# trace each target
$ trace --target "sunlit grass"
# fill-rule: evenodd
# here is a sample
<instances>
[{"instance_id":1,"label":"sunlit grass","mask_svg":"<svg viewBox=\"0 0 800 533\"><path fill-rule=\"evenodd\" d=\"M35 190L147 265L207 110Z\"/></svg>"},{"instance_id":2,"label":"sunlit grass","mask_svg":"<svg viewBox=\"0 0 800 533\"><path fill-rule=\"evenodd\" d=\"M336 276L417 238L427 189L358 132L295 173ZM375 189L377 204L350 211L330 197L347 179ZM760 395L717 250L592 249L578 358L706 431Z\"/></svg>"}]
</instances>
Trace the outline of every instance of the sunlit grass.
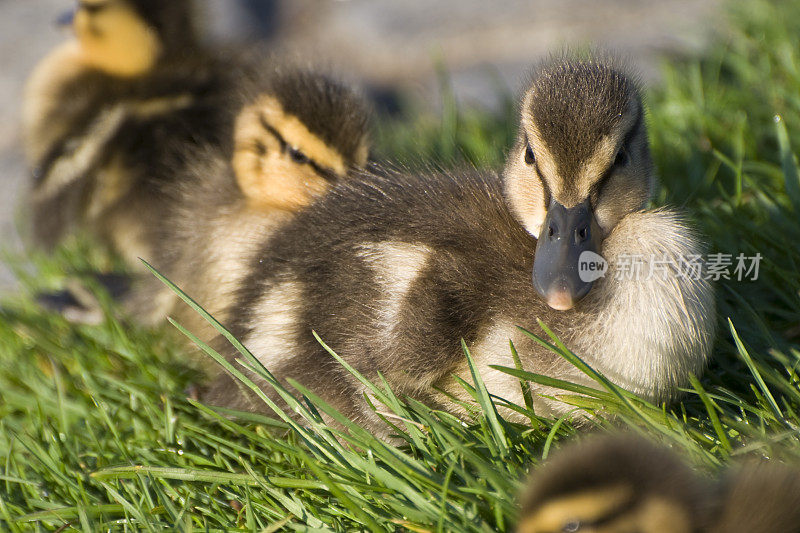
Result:
<instances>
[{"instance_id":1,"label":"sunlit grass","mask_svg":"<svg viewBox=\"0 0 800 533\"><path fill-rule=\"evenodd\" d=\"M470 424L395 395L380 382L368 386L402 446L383 443L306 392L307 401L283 391L290 413L232 418L185 398L184 390L197 377L183 361L173 331L143 329L125 321L108 301L107 321L98 326L76 326L38 308L29 294L58 285L65 275L115 264L88 244L72 244L54 257L36 259L40 271L22 276L28 292L4 304L0 313L0 529L158 530L167 527L206 530L332 530L491 531L512 528L516 496L526 472L562 442L580 432L568 421L542 418L525 405L511 407L529 416L528 425L510 424L502 419L477 374L471 385L475 415ZM562 399L582 411L598 414L594 428L631 427L678 448L701 469L712 470L738 456L755 455L800 462L800 388L796 369L800 363L800 189L796 155L800 149L800 6L791 3L739 2L731 8L732 27L703 58L666 63L663 86L647 93L652 144L662 182L656 203L683 206L707 238L711 252L763 254L758 281L724 280L717 286L719 321L713 364L702 378L694 381L683 402L668 406L652 405L614 386L553 337L539 339L598 381L594 390L517 369L505 369L522 380L563 388ZM415 120L383 125L379 150L384 157L415 163L458 164L459 160L497 167L514 132L512 103L498 114L446 106L442 117L425 116ZM269 380L269 374L242 349L242 363ZM324 425L320 412L341 420L335 428Z\"/></svg>"}]
</instances>

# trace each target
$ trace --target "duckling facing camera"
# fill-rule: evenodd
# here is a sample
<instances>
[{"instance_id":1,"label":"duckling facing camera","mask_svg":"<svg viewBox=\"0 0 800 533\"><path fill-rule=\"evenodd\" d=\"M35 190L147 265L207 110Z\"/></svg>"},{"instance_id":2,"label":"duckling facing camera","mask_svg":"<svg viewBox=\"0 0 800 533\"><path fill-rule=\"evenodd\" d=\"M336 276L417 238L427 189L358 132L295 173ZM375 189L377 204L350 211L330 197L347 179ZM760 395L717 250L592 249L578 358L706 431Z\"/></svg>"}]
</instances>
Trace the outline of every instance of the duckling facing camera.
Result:
<instances>
[{"instance_id":1,"label":"duckling facing camera","mask_svg":"<svg viewBox=\"0 0 800 533\"><path fill-rule=\"evenodd\" d=\"M205 143L231 147L232 117L226 107L229 75L233 70L223 54L209 54L197 43L191 0L163 2L152 0L81 0L69 21L76 37L56 49L37 66L26 87L23 110L26 151L33 178L31 201L33 239L42 246L53 246L72 230L82 228L109 242L134 268L140 264L136 257L150 257L158 226L158 214L166 208L159 192L173 169L179 165L183 143Z\"/></svg>"},{"instance_id":2,"label":"duckling facing camera","mask_svg":"<svg viewBox=\"0 0 800 533\"><path fill-rule=\"evenodd\" d=\"M262 243L227 315L233 332L279 380L295 379L347 415L380 434L386 427L363 399L365 387L326 353L312 335L312 330L359 372L376 381L379 372L399 395L408 395L455 413L465 413L459 402L472 400L455 377L472 380L459 340L464 339L491 394L520 405L524 404L518 380L489 366L515 367L508 342L514 342L525 370L589 385L589 379L557 355L531 341L517 326L544 335L536 323L541 320L588 362L619 385L655 401L672 399L691 374L701 374L713 343L715 319L713 293L708 281L682 276L672 267L661 275L622 279L609 275L589 283L578 278L572 259L584 251L597 250L613 268L628 255L673 260L702 251L700 242L675 209L643 210L652 192L654 179L641 101L634 83L612 64L599 61L558 61L544 67L523 96L519 134L502 176L477 172L414 174L399 171L367 172L340 184ZM250 410L268 409L222 375L206 391L209 403ZM570 406L540 394L535 399L537 414L563 415ZM536 386L535 392L558 395L557 390ZM507 410L508 418L524 421L517 413ZM236 358L233 348L226 345L227 357Z\"/></svg>"},{"instance_id":3,"label":"duckling facing camera","mask_svg":"<svg viewBox=\"0 0 800 533\"><path fill-rule=\"evenodd\" d=\"M194 162L188 172L178 173L166 191L173 207L166 223L169 230L157 247L155 266L213 315L224 322L236 288L251 271L259 245L281 225L356 169L366 166L369 149L369 107L365 100L348 86L313 70L283 64L253 70L236 85L243 103L235 121L233 156L213 146L201 150L188 146L186 157ZM178 303L177 297L157 280L148 276L149 283L136 298L134 313L149 322L159 322L169 313L206 341L213 339L215 330L193 311Z\"/></svg>"},{"instance_id":4,"label":"duckling facing camera","mask_svg":"<svg viewBox=\"0 0 800 533\"><path fill-rule=\"evenodd\" d=\"M800 469L773 461L750 462L730 468L716 479L700 476L670 450L632 435L593 437L567 447L532 473L530 485L522 496L518 533L688 533L693 532L728 533L800 532Z\"/></svg>"}]
</instances>

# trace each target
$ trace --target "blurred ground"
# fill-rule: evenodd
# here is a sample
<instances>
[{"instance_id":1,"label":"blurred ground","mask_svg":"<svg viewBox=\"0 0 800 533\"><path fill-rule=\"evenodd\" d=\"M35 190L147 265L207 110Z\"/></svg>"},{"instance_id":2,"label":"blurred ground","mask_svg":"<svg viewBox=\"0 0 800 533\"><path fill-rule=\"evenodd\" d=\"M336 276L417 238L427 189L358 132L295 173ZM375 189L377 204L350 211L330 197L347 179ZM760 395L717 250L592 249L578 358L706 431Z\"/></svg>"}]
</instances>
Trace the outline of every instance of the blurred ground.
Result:
<instances>
[{"instance_id":1,"label":"blurred ground","mask_svg":"<svg viewBox=\"0 0 800 533\"><path fill-rule=\"evenodd\" d=\"M205 0L209 33L215 38L245 40L257 37L269 38L275 47L336 70L382 93L398 89L437 104L435 65L438 60L449 69L458 99L491 106L497 91L495 73L510 88L516 90L527 68L538 59L566 47L601 46L627 56L643 73L646 80L654 81L658 59L666 54L696 51L705 44L717 20L720 0L511 0L496 2L477 0L288 0ZM75 3L69 0L0 0L0 227L0 249L20 249L14 214L19 211L19 220L25 220L21 199L25 190L26 172L19 145L19 110L24 80L38 60L66 36L51 23L58 14ZM13 286L12 276L0 265L0 294ZM249 11L237 5L249 5Z\"/></svg>"}]
</instances>

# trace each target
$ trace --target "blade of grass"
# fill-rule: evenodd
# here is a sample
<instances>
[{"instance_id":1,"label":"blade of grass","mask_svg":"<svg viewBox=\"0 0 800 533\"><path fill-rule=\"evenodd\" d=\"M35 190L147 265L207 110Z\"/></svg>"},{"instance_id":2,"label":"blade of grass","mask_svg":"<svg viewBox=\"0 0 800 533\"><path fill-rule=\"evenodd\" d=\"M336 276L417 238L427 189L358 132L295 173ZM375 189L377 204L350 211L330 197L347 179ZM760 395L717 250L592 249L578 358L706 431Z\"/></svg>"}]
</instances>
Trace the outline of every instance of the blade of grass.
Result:
<instances>
[{"instance_id":1,"label":"blade of grass","mask_svg":"<svg viewBox=\"0 0 800 533\"><path fill-rule=\"evenodd\" d=\"M763 379L749 353L744 346L730 318L728 318L728 322L729 328L733 336L736 347L741 357L744 361L754 378L758 387L763 394L776 420L780 421L784 421L782 413L769 389Z\"/></svg>"},{"instance_id":2,"label":"blade of grass","mask_svg":"<svg viewBox=\"0 0 800 533\"><path fill-rule=\"evenodd\" d=\"M256 486L260 484L270 484L276 487L296 489L311 490L324 488L323 484L310 480L270 476L263 479L253 477L249 474L238 474L234 473L163 467L156 467L141 465L114 467L104 469L92 473L91 477L100 481L134 478L142 474L148 474L156 478L213 483L241 485Z\"/></svg>"},{"instance_id":3,"label":"blade of grass","mask_svg":"<svg viewBox=\"0 0 800 533\"><path fill-rule=\"evenodd\" d=\"M710 420L720 443L725 450L729 453L731 452L732 448L718 416L716 407L700 383L696 376L690 374L690 381L693 388L700 398L706 408Z\"/></svg>"},{"instance_id":4,"label":"blade of grass","mask_svg":"<svg viewBox=\"0 0 800 533\"><path fill-rule=\"evenodd\" d=\"M509 451L506 434L501 423L495 406L491 399L488 391L476 367L465 341L461 338L461 343L462 349L467 359L470 370L471 376L478 394L478 400L484 414L488 421L494 437L494 442L499 446L501 455L506 456Z\"/></svg>"},{"instance_id":5,"label":"blade of grass","mask_svg":"<svg viewBox=\"0 0 800 533\"><path fill-rule=\"evenodd\" d=\"M785 123L781 115L775 115L774 119L779 148L781 163L784 176L786 192L790 199L796 214L800 216L800 175L797 158L792 151Z\"/></svg>"}]
</instances>

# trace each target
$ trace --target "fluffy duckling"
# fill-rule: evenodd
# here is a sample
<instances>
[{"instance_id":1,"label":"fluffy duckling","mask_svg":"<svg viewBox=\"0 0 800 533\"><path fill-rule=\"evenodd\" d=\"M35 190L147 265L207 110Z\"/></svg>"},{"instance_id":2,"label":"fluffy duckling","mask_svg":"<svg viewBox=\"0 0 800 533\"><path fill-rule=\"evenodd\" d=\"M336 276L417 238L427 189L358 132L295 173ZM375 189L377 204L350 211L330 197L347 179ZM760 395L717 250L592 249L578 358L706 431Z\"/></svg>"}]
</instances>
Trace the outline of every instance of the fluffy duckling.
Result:
<instances>
[{"instance_id":1,"label":"fluffy duckling","mask_svg":"<svg viewBox=\"0 0 800 533\"><path fill-rule=\"evenodd\" d=\"M559 61L544 67L522 98L520 131L502 177L491 173L423 174L388 172L382 176L366 173L337 187L278 231L258 252L230 310L233 332L276 377L297 379L346 414L380 433L386 427L362 399L366 389L321 348L312 331L360 372L375 380L380 372L398 394L408 394L455 413L463 412L457 400L472 400L454 377L472 380L459 340L464 339L491 394L520 405L524 404L518 380L488 365L514 366L508 340L514 342L526 370L591 385L588 379L563 359L529 339L517 326L545 335L536 324L540 319L592 366L623 387L654 400L672 399L691 373L700 374L710 352L715 322L713 293L708 281L678 274L679 260L700 253L700 244L676 210L642 211L653 190L654 178L641 102L635 84L616 67L601 61ZM256 410L266 408L233 386L224 374L206 392L209 403ZM596 250L610 263L609 274L591 284L579 278L576 262L580 252ZM640 256L644 269L659 259L663 272L628 279L610 274L629 256ZM557 415L569 409L561 401L541 395L535 398L537 413ZM555 390L537 387L537 393L559 394ZM524 420L509 410L508 418Z\"/></svg>"},{"instance_id":2,"label":"fluffy duckling","mask_svg":"<svg viewBox=\"0 0 800 533\"><path fill-rule=\"evenodd\" d=\"M84 227L108 241L133 265L138 265L137 256L149 257L158 213L165 206L157 191L179 161L182 144L189 142L230 145L231 115L225 111L225 73L230 70L221 56L213 58L199 47L192 21L191 0L81 0L71 20L75 38L56 49L38 65L27 84L23 113L27 155L34 179L31 201L34 241L47 246L55 245L71 228Z\"/></svg>"},{"instance_id":3,"label":"fluffy duckling","mask_svg":"<svg viewBox=\"0 0 800 533\"><path fill-rule=\"evenodd\" d=\"M669 450L639 438L614 436L590 439L567 447L544 465L535 470L530 485L522 498L518 533L688 533L706 530L708 520L716 513L715 496L711 481L699 477L679 458Z\"/></svg>"},{"instance_id":4,"label":"fluffy duckling","mask_svg":"<svg viewBox=\"0 0 800 533\"><path fill-rule=\"evenodd\" d=\"M530 484L521 501L521 518L517 529L519 533L603 532L610 533L688 533L692 532L729 533L800 532L800 470L772 461L752 462L732 468L716 480L699 476L672 452L638 437L620 435L599 437L568 446L549 462L535 470Z\"/></svg>"},{"instance_id":5,"label":"fluffy duckling","mask_svg":"<svg viewBox=\"0 0 800 533\"><path fill-rule=\"evenodd\" d=\"M236 287L247 274L259 246L275 229L356 169L366 166L369 149L369 108L365 100L349 87L327 76L308 69L283 65L265 69L255 69L237 85L244 103L235 121L233 157L214 147L187 155L195 160L190 172L175 176L174 184L167 189L173 205L173 215L165 225L169 230L158 247L156 266L215 317L224 321ZM184 306L176 306L177 298L156 279L149 276L151 283L139 296L134 314L156 323L169 313L201 337L210 341L215 331L198 315Z\"/></svg>"}]
</instances>

